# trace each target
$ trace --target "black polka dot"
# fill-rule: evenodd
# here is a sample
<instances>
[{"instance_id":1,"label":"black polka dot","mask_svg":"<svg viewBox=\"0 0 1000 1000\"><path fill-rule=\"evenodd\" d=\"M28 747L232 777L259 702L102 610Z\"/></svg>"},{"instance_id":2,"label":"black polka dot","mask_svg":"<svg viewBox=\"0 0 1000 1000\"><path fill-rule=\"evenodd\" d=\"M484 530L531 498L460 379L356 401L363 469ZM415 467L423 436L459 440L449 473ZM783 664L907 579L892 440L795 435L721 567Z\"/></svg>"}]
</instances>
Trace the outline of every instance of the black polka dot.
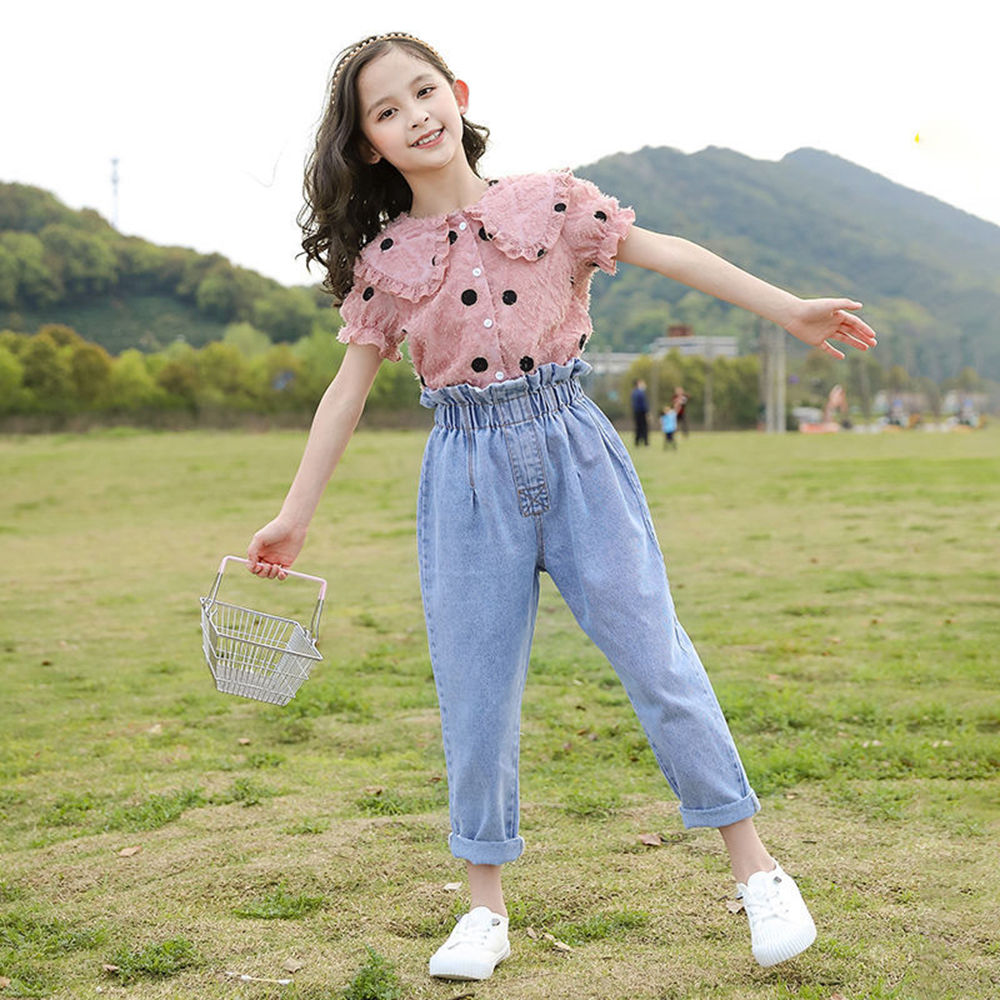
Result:
<instances>
[{"instance_id":1,"label":"black polka dot","mask_svg":"<svg viewBox=\"0 0 1000 1000\"><path fill-rule=\"evenodd\" d=\"M505 290L502 294L502 300L504 304L509 305L516 303L517 299L517 293L513 290Z\"/></svg>"},{"instance_id":2,"label":"black polka dot","mask_svg":"<svg viewBox=\"0 0 1000 1000\"><path fill-rule=\"evenodd\" d=\"M522 371L527 372L534 368L534 361L532 357L528 356L525 356L520 359L519 365Z\"/></svg>"},{"instance_id":3,"label":"black polka dot","mask_svg":"<svg viewBox=\"0 0 1000 1000\"><path fill-rule=\"evenodd\" d=\"M454 230L450 230L448 234L449 243L454 244L458 237L458 234Z\"/></svg>"},{"instance_id":4,"label":"black polka dot","mask_svg":"<svg viewBox=\"0 0 1000 1000\"><path fill-rule=\"evenodd\" d=\"M419 375L420 382L423 387L427 387L427 385L426 381L422 375L420 377Z\"/></svg>"},{"instance_id":5,"label":"black polka dot","mask_svg":"<svg viewBox=\"0 0 1000 1000\"><path fill-rule=\"evenodd\" d=\"M394 241L390 238L386 238L380 242L380 248L383 252L389 249L393 246Z\"/></svg>"},{"instance_id":6,"label":"black polka dot","mask_svg":"<svg viewBox=\"0 0 1000 1000\"><path fill-rule=\"evenodd\" d=\"M431 262L433 267L437 265L437 260L436 256L437 255L433 256Z\"/></svg>"},{"instance_id":7,"label":"black polka dot","mask_svg":"<svg viewBox=\"0 0 1000 1000\"><path fill-rule=\"evenodd\" d=\"M467 289L462 292L461 297L462 302L467 306L471 306L476 303L478 297L476 291L472 289Z\"/></svg>"},{"instance_id":8,"label":"black polka dot","mask_svg":"<svg viewBox=\"0 0 1000 1000\"><path fill-rule=\"evenodd\" d=\"M580 337L579 345L580 349L583 349L587 339L586 334L585 334Z\"/></svg>"},{"instance_id":9,"label":"black polka dot","mask_svg":"<svg viewBox=\"0 0 1000 1000\"><path fill-rule=\"evenodd\" d=\"M367 301L371 299L374 295L374 287L369 286L364 289L362 296L363 300Z\"/></svg>"},{"instance_id":10,"label":"black polka dot","mask_svg":"<svg viewBox=\"0 0 1000 1000\"><path fill-rule=\"evenodd\" d=\"M478 234L481 239L485 241L492 240L493 236L487 233L484 227L481 227Z\"/></svg>"},{"instance_id":11,"label":"black polka dot","mask_svg":"<svg viewBox=\"0 0 1000 1000\"><path fill-rule=\"evenodd\" d=\"M482 357L476 357L471 363L472 369L477 373L485 371L488 367L488 360Z\"/></svg>"},{"instance_id":12,"label":"black polka dot","mask_svg":"<svg viewBox=\"0 0 1000 1000\"><path fill-rule=\"evenodd\" d=\"M488 186L492 186L498 183L497 179L492 179L488 181Z\"/></svg>"},{"instance_id":13,"label":"black polka dot","mask_svg":"<svg viewBox=\"0 0 1000 1000\"><path fill-rule=\"evenodd\" d=\"M555 212L564 212L567 207L565 203L559 202L554 207Z\"/></svg>"},{"instance_id":14,"label":"black polka dot","mask_svg":"<svg viewBox=\"0 0 1000 1000\"><path fill-rule=\"evenodd\" d=\"M541 258L546 252L545 248L540 248L537 253L537 258Z\"/></svg>"},{"instance_id":15,"label":"black polka dot","mask_svg":"<svg viewBox=\"0 0 1000 1000\"><path fill-rule=\"evenodd\" d=\"M593 214L595 218L601 221L606 221L608 216L604 212L599 210Z\"/></svg>"},{"instance_id":16,"label":"black polka dot","mask_svg":"<svg viewBox=\"0 0 1000 1000\"><path fill-rule=\"evenodd\" d=\"M574 276L571 275L569 279L571 286L575 286L575 280Z\"/></svg>"}]
</instances>

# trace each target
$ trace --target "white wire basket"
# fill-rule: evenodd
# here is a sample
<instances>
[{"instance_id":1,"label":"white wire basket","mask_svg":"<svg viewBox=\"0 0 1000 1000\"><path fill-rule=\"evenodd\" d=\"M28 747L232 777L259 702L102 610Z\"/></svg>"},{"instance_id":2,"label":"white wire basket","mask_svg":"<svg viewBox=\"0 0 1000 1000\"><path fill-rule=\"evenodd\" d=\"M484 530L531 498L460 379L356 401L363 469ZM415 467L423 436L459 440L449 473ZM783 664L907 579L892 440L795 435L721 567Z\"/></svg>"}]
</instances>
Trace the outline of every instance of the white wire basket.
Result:
<instances>
[{"instance_id":1,"label":"white wire basket","mask_svg":"<svg viewBox=\"0 0 1000 1000\"><path fill-rule=\"evenodd\" d=\"M246 560L236 556L224 556L210 593L200 599L204 654L217 688L221 692L278 705L286 705L309 676L312 666L323 659L317 648L319 623L328 583L322 578L287 570L288 575L314 581L319 584L318 600L308 629L292 619L255 610L218 600L218 596L227 562L234 560L246 566Z\"/></svg>"}]
</instances>

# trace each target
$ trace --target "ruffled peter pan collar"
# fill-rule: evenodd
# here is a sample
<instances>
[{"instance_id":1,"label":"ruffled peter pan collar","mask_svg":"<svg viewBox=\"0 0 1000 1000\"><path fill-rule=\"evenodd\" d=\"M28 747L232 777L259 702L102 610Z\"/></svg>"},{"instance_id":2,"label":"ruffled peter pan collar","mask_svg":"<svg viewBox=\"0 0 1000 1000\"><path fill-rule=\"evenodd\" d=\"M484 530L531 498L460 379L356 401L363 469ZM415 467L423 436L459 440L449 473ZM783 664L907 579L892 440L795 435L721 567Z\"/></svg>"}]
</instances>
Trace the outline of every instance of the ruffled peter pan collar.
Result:
<instances>
[{"instance_id":1,"label":"ruffled peter pan collar","mask_svg":"<svg viewBox=\"0 0 1000 1000\"><path fill-rule=\"evenodd\" d=\"M443 216L412 218L403 213L391 222L362 251L355 265L355 279L415 303L436 292L446 275L451 248L458 238L458 225L463 221L475 228L478 237L487 239L509 259L537 260L550 250L559 237L565 218L570 178L569 171L509 177L493 182L477 202L465 209Z\"/></svg>"}]
</instances>

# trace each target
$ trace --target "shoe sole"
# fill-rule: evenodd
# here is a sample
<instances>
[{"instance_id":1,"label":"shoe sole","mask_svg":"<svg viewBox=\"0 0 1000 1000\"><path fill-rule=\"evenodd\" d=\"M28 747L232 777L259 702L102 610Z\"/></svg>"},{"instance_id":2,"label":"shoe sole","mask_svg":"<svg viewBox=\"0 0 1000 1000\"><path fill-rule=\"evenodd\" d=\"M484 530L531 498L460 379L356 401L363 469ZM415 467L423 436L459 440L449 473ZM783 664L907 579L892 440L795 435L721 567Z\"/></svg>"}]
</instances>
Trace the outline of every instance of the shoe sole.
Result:
<instances>
[{"instance_id":1,"label":"shoe sole","mask_svg":"<svg viewBox=\"0 0 1000 1000\"><path fill-rule=\"evenodd\" d=\"M460 981L486 980L490 977L498 964L511 955L509 943L505 950L496 960L493 965L484 973L480 970L461 970L448 971L444 970L434 971L432 962L429 968L429 973L432 978Z\"/></svg>"},{"instance_id":2,"label":"shoe sole","mask_svg":"<svg viewBox=\"0 0 1000 1000\"><path fill-rule=\"evenodd\" d=\"M817 935L815 925L805 931L802 935L786 942L780 947L775 949L763 958L754 953L754 957L762 967L769 968L773 966L792 959L806 950L815 942Z\"/></svg>"}]
</instances>

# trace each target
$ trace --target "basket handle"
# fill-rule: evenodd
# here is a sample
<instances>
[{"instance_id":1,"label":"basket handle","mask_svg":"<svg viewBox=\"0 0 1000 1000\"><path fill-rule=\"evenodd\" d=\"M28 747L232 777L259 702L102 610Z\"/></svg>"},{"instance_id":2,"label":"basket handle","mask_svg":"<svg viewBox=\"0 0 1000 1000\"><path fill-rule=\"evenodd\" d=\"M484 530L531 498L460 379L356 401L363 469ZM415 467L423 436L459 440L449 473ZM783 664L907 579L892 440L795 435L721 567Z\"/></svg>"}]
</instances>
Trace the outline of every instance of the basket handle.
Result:
<instances>
[{"instance_id":1,"label":"basket handle","mask_svg":"<svg viewBox=\"0 0 1000 1000\"><path fill-rule=\"evenodd\" d=\"M320 585L318 599L322 601L325 600L327 585L327 581L323 578L285 568L282 570L288 575L294 576L316 582ZM234 561L241 562L244 566L248 566L248 561L245 557L241 557L229 555L223 557L218 572L220 576L224 571L227 562Z\"/></svg>"},{"instance_id":2,"label":"basket handle","mask_svg":"<svg viewBox=\"0 0 1000 1000\"><path fill-rule=\"evenodd\" d=\"M318 639L319 620L323 609L327 587L327 582L324 578L287 569L283 569L286 574L319 583L319 592L316 606L310 624L309 631L314 640ZM221 560L216 578L209 599L213 601L216 599L224 571L227 563L233 561L248 565L248 559L240 556L226 555Z\"/></svg>"}]
</instances>

